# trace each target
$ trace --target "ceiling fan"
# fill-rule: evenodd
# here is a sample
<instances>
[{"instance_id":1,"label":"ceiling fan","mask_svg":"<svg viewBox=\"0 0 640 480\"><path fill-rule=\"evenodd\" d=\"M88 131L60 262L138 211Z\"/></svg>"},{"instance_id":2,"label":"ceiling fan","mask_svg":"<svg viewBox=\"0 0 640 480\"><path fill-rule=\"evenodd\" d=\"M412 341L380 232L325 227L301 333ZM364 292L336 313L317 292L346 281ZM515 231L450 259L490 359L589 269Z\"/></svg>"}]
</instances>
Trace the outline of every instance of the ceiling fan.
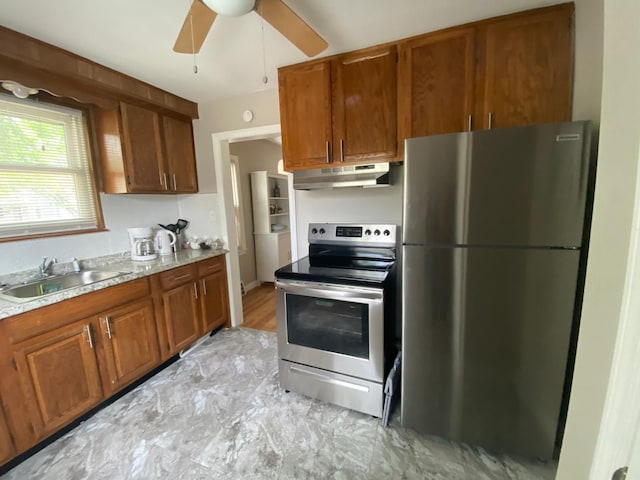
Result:
<instances>
[{"instance_id":1,"label":"ceiling fan","mask_svg":"<svg viewBox=\"0 0 640 480\"><path fill-rule=\"evenodd\" d=\"M310 57L317 55L328 47L327 42L321 37L289 7L281 0L194 0L188 13L172 50L178 53L198 53L217 15L228 16L240 16L255 10L258 14L305 54Z\"/></svg>"}]
</instances>

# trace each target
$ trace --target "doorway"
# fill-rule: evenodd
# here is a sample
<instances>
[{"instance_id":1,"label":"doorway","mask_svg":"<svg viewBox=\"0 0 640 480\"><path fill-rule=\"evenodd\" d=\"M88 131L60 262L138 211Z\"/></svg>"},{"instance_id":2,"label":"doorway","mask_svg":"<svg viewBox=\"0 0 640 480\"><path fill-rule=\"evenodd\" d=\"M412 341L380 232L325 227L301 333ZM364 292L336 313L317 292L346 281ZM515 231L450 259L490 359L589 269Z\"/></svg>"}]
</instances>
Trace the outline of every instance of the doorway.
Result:
<instances>
[{"instance_id":1,"label":"doorway","mask_svg":"<svg viewBox=\"0 0 640 480\"><path fill-rule=\"evenodd\" d=\"M260 127L222 132L212 134L214 159L217 188L222 203L221 210L223 223L222 227L226 234L226 238L229 251L228 262L230 313L232 326L241 325L244 321L240 267L237 230L236 231L231 172L231 159L230 144L258 140L273 139L280 136L280 124L275 124ZM295 196L293 192L293 187L291 179L288 183L288 195L290 199L290 213L291 231L296 232ZM296 239L294 234L291 239L291 253L292 261L296 260L298 256Z\"/></svg>"}]
</instances>

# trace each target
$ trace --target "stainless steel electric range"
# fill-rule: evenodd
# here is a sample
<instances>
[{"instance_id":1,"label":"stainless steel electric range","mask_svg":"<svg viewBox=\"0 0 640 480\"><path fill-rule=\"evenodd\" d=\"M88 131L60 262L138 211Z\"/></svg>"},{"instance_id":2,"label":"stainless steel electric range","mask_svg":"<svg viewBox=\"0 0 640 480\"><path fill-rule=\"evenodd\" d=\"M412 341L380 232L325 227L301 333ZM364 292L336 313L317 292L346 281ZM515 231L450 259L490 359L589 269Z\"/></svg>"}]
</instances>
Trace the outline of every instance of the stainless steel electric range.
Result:
<instances>
[{"instance_id":1,"label":"stainless steel electric range","mask_svg":"<svg viewBox=\"0 0 640 480\"><path fill-rule=\"evenodd\" d=\"M282 388L379 417L382 415L384 378L394 357L396 226L374 224L310 224L308 232L309 256L276 271L277 326L280 384Z\"/></svg>"}]
</instances>

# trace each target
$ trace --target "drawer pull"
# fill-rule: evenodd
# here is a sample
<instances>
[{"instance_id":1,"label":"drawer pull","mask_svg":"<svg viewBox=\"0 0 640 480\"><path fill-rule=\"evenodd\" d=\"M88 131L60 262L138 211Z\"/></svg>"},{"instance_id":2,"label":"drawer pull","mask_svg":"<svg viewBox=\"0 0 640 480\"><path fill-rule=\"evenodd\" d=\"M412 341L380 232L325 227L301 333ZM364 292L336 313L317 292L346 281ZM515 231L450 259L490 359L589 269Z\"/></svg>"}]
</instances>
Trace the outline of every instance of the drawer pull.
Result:
<instances>
[{"instance_id":1,"label":"drawer pull","mask_svg":"<svg viewBox=\"0 0 640 480\"><path fill-rule=\"evenodd\" d=\"M110 317L106 316L108 317L104 317L104 321L108 338L109 339L111 340L112 339L112 335L110 327Z\"/></svg>"},{"instance_id":2,"label":"drawer pull","mask_svg":"<svg viewBox=\"0 0 640 480\"><path fill-rule=\"evenodd\" d=\"M176 175L175 172L172 176L173 184L173 190L176 191L177 191L177 184L176 179Z\"/></svg>"},{"instance_id":3,"label":"drawer pull","mask_svg":"<svg viewBox=\"0 0 640 480\"><path fill-rule=\"evenodd\" d=\"M87 335L88 343L90 348L92 349L94 348L93 345L92 337L90 325L86 325L85 328Z\"/></svg>"},{"instance_id":4,"label":"drawer pull","mask_svg":"<svg viewBox=\"0 0 640 480\"><path fill-rule=\"evenodd\" d=\"M191 277L192 274L190 272L189 274L185 274L173 277L173 281L177 281L183 279Z\"/></svg>"}]
</instances>

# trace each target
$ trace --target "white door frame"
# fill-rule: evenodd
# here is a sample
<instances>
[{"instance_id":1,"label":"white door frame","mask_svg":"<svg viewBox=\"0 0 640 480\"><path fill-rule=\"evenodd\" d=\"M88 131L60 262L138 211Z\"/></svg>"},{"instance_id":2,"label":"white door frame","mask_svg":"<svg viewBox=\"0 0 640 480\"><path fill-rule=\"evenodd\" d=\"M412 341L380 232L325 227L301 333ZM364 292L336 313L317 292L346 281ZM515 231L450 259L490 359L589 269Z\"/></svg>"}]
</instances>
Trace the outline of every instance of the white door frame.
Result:
<instances>
[{"instance_id":1,"label":"white door frame","mask_svg":"<svg viewBox=\"0 0 640 480\"><path fill-rule=\"evenodd\" d=\"M610 479L613 472L619 467L630 465L628 479L640 479L640 470L633 470L640 468L640 411L640 376L637 369L640 364L640 290L640 168L637 173L634 206L628 263L622 300L622 306L604 410L594 454L594 460L590 474L590 479Z\"/></svg>"},{"instance_id":2,"label":"white door frame","mask_svg":"<svg viewBox=\"0 0 640 480\"><path fill-rule=\"evenodd\" d=\"M234 222L233 198L232 193L229 143L257 140L277 136L281 133L280 124L273 124L264 126L213 133L212 138L217 190L222 200L221 210L223 225L223 232L229 252L227 263L231 322L232 326L241 325L243 321L242 302L240 283L240 274L236 232ZM291 231L295 233L295 198L291 197L289 201L290 207ZM297 242L292 234L292 258L297 259Z\"/></svg>"}]
</instances>

